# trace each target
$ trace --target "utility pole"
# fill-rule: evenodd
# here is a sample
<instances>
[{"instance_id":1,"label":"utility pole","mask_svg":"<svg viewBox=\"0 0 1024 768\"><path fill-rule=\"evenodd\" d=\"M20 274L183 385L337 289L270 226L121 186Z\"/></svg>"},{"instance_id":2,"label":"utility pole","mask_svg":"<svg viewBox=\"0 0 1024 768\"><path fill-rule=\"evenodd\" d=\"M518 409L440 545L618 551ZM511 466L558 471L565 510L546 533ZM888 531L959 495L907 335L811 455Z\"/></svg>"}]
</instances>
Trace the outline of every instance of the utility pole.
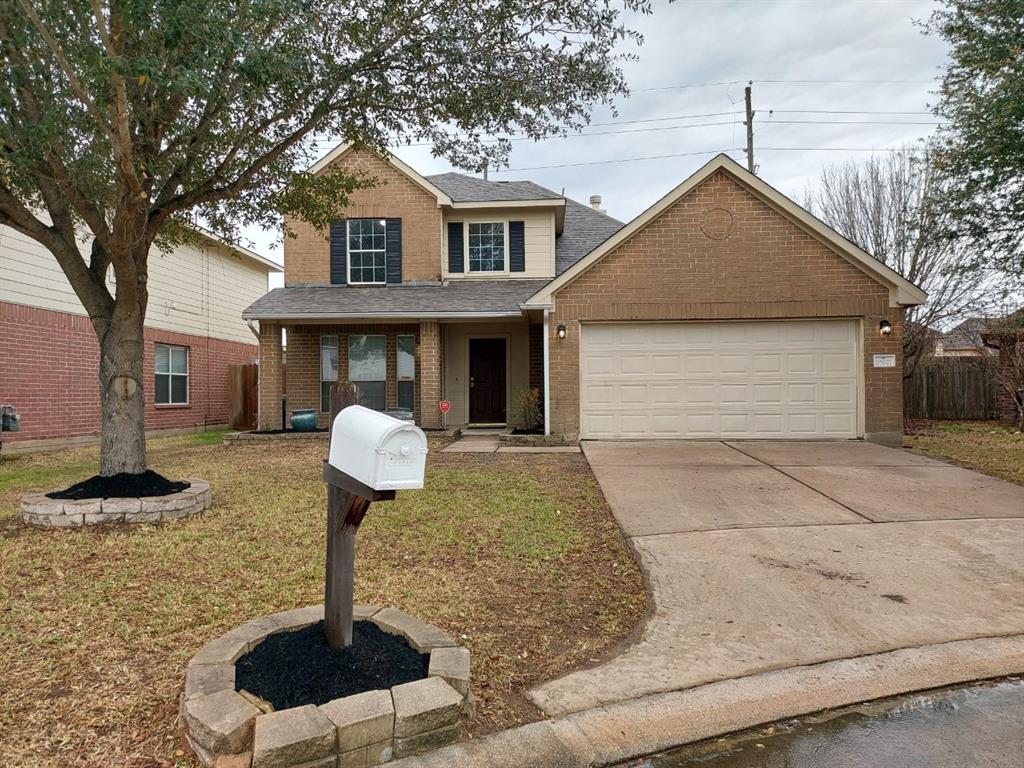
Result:
<instances>
[{"instance_id":1,"label":"utility pole","mask_svg":"<svg viewBox=\"0 0 1024 768\"><path fill-rule=\"evenodd\" d=\"M746 118L745 122L746 130L747 150L746 148L748 170L752 173L755 173L753 134L753 120L755 113L752 108L752 81L748 81L748 84L745 89L745 104Z\"/></svg>"}]
</instances>

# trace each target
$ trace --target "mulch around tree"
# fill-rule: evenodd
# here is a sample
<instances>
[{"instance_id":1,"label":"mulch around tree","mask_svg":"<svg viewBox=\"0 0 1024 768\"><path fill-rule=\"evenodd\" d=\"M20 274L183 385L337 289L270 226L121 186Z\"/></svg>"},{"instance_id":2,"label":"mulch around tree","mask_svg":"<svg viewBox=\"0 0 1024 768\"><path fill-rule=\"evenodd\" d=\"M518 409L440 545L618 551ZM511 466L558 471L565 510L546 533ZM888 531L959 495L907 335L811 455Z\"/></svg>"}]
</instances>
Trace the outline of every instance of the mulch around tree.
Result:
<instances>
[{"instance_id":1,"label":"mulch around tree","mask_svg":"<svg viewBox=\"0 0 1024 768\"><path fill-rule=\"evenodd\" d=\"M138 474L120 473L110 476L96 475L62 490L46 493L49 498L69 500L133 497L165 496L183 491L190 487L190 482L172 481L151 469Z\"/></svg>"},{"instance_id":2,"label":"mulch around tree","mask_svg":"<svg viewBox=\"0 0 1024 768\"><path fill-rule=\"evenodd\" d=\"M345 649L332 649L327 643L323 622L299 630L270 636L236 662L236 690L245 690L269 702L277 710L311 704L319 706L335 699L377 689L388 689L396 685L422 679L427 676L429 655L417 653L402 637L386 633L370 622L361 621L353 623L353 644Z\"/></svg>"}]
</instances>

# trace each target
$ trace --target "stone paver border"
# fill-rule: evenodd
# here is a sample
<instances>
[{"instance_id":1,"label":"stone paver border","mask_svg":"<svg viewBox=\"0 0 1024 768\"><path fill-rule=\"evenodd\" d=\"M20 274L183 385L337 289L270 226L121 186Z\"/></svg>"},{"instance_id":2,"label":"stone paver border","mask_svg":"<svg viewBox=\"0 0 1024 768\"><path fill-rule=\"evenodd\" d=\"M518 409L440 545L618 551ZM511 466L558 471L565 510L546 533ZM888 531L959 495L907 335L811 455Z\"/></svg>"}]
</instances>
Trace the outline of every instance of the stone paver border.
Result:
<instances>
[{"instance_id":1,"label":"stone paver border","mask_svg":"<svg viewBox=\"0 0 1024 768\"><path fill-rule=\"evenodd\" d=\"M71 528L104 524L127 524L154 523L187 517L201 513L212 504L212 495L208 481L197 478L188 478L189 487L180 492L162 496L140 497L119 497L73 500L52 499L44 494L29 494L21 499L21 515L25 524L51 528Z\"/></svg>"},{"instance_id":2,"label":"stone paver border","mask_svg":"<svg viewBox=\"0 0 1024 768\"><path fill-rule=\"evenodd\" d=\"M415 650L429 655L428 677L385 690L376 690L337 699L318 707L311 705L264 713L249 696L235 691L235 662L271 635L301 629L323 620L323 604L269 615L248 622L205 644L189 662L179 712L190 744L204 764L242 768L367 768L395 759L414 755L459 741L462 733L462 715L473 707L470 684L470 654L439 628L395 609L363 605L354 607L353 619L373 621L383 631L404 637Z\"/></svg>"}]
</instances>

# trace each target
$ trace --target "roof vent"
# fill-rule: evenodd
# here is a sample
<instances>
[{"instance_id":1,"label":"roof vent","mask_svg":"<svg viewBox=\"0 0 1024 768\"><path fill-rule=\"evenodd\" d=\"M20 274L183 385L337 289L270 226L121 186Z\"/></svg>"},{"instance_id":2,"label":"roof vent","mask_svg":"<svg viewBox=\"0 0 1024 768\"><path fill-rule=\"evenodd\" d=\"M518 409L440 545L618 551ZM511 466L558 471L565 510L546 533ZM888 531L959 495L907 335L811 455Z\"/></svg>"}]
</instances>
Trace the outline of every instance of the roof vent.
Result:
<instances>
[{"instance_id":1,"label":"roof vent","mask_svg":"<svg viewBox=\"0 0 1024 768\"><path fill-rule=\"evenodd\" d=\"M602 213L606 213L606 210L601 206L602 200L601 195L591 195L589 199L590 206L595 210Z\"/></svg>"}]
</instances>

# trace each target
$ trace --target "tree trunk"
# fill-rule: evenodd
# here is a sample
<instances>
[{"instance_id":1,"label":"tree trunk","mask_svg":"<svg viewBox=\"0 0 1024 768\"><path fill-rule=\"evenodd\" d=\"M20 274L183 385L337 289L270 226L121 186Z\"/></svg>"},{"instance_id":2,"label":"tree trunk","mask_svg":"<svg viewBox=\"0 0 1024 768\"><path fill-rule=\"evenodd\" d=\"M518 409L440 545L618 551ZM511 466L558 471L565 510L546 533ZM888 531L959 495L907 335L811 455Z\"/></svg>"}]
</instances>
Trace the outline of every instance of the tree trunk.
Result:
<instances>
[{"instance_id":1,"label":"tree trunk","mask_svg":"<svg viewBox=\"0 0 1024 768\"><path fill-rule=\"evenodd\" d=\"M114 302L109 318L93 318L101 353L99 371L99 381L101 401L101 441L100 474L106 476L121 473L142 473L147 467L144 413L144 310L135 302L120 297Z\"/></svg>"}]
</instances>

